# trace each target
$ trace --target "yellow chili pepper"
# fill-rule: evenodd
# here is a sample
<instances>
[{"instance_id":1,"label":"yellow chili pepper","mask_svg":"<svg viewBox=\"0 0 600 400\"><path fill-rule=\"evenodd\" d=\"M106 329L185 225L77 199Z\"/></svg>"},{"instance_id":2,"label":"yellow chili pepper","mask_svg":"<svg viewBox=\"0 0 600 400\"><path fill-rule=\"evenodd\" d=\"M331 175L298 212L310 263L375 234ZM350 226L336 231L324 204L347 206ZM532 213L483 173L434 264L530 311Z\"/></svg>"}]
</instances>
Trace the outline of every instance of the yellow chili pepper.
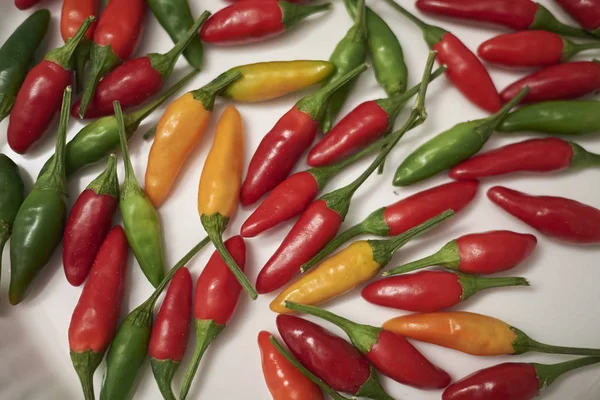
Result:
<instances>
[{"instance_id":1,"label":"yellow chili pepper","mask_svg":"<svg viewBox=\"0 0 600 400\"><path fill-rule=\"evenodd\" d=\"M423 234L435 226L454 215L454 211L448 210L401 234L386 240L369 240L355 242L345 249L326 260L286 288L271 302L270 307L272 311L280 313L292 313L284 306L285 301L309 305L319 305L345 293L374 277L391 259L396 252L409 241Z\"/></svg>"},{"instance_id":2,"label":"yellow chili pepper","mask_svg":"<svg viewBox=\"0 0 600 400\"><path fill-rule=\"evenodd\" d=\"M299 60L295 61L264 62L239 66L232 69L228 72L238 71L243 74L243 78L228 87L221 95L230 99L243 102L258 102L272 99L307 88L324 80L333 73L335 67L331 62L315 60Z\"/></svg>"},{"instance_id":3,"label":"yellow chili pepper","mask_svg":"<svg viewBox=\"0 0 600 400\"><path fill-rule=\"evenodd\" d=\"M145 179L145 192L156 208L162 205L167 198L181 168L187 158L203 135L211 116L216 96L233 82L241 78L241 73L233 71L224 73L203 87L185 94L170 104L160 119L156 129L156 136L149 153Z\"/></svg>"},{"instance_id":4,"label":"yellow chili pepper","mask_svg":"<svg viewBox=\"0 0 600 400\"><path fill-rule=\"evenodd\" d=\"M473 355L486 356L520 354L530 351L557 354L589 355L596 356L600 355L600 349L578 348L548 345L536 341L532 339L522 331L496 318L474 313L457 311L415 314L394 318L382 324L384 329L398 334L402 336L442 346Z\"/></svg>"},{"instance_id":5,"label":"yellow chili pepper","mask_svg":"<svg viewBox=\"0 0 600 400\"><path fill-rule=\"evenodd\" d=\"M235 214L238 205L243 169L244 142L241 116L235 107L229 106L223 113L217 126L213 145L205 162L199 183L198 198L198 212L203 226L220 255L244 289L252 299L257 299L257 292L237 264L224 245L222 237L230 219Z\"/></svg>"}]
</instances>

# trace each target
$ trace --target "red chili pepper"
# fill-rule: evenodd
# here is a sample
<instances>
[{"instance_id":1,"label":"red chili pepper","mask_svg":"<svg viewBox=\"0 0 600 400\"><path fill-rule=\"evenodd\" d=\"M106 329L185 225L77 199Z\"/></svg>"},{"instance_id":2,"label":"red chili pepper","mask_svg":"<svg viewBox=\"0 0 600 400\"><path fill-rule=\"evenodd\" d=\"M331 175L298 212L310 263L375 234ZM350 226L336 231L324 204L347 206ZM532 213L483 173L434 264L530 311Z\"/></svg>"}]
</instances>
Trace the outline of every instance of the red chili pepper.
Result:
<instances>
[{"instance_id":1,"label":"red chili pepper","mask_svg":"<svg viewBox=\"0 0 600 400\"><path fill-rule=\"evenodd\" d=\"M530 90L521 103L534 103L548 100L571 99L583 96L600 90L600 61L580 61L560 64L543 69L525 77L513 83L503 90L500 95L503 101L506 102L513 98L523 87L528 86Z\"/></svg>"},{"instance_id":2,"label":"red chili pepper","mask_svg":"<svg viewBox=\"0 0 600 400\"><path fill-rule=\"evenodd\" d=\"M574 18L578 21L581 26L588 30L595 30L600 29L600 0L555 0L558 4Z\"/></svg>"},{"instance_id":3,"label":"red chili pepper","mask_svg":"<svg viewBox=\"0 0 600 400\"><path fill-rule=\"evenodd\" d=\"M287 177L299 159L309 146L313 143L320 121L324 114L328 99L341 87L368 67L364 64L311 95L304 98L288 111L263 138L252 158L248 168L248 172L241 188L240 200L243 205L250 205L257 201L266 193L275 187Z\"/></svg>"},{"instance_id":4,"label":"red chili pepper","mask_svg":"<svg viewBox=\"0 0 600 400\"><path fill-rule=\"evenodd\" d=\"M171 386L173 377L184 357L189 335L191 316L193 284L191 274L187 268L183 267L176 272L170 284L153 326L148 349L153 373L161 393L165 399L175 399Z\"/></svg>"},{"instance_id":5,"label":"red chili pepper","mask_svg":"<svg viewBox=\"0 0 600 400\"><path fill-rule=\"evenodd\" d=\"M292 28L304 19L313 14L325 11L331 8L331 3L308 6L300 6L287 1L259 0L240 1L225 8L214 14L201 29L200 36L204 42L223 44L236 44L254 42L278 35Z\"/></svg>"},{"instance_id":6,"label":"red chili pepper","mask_svg":"<svg viewBox=\"0 0 600 400\"><path fill-rule=\"evenodd\" d=\"M368 395L368 397L384 400L391 399L384 391L380 384L375 371L364 356L347 341L314 323L295 316L279 314L276 319L277 327L282 338L290 350L302 365L336 391L348 393L357 396Z\"/></svg>"},{"instance_id":7,"label":"red chili pepper","mask_svg":"<svg viewBox=\"0 0 600 400\"><path fill-rule=\"evenodd\" d=\"M217 251L215 251L199 277L197 282L194 300L194 314L196 329L196 341L194 353L186 374L179 398L185 400L203 355L207 348L226 326L235 311L238 302L241 286ZM226 248L242 271L244 270L246 258L246 248L242 236L235 236L225 241Z\"/></svg>"},{"instance_id":8,"label":"red chili pepper","mask_svg":"<svg viewBox=\"0 0 600 400\"><path fill-rule=\"evenodd\" d=\"M31 7L40 2L40 0L15 0L15 5L18 9L23 10L27 9Z\"/></svg>"},{"instance_id":9,"label":"red chili pepper","mask_svg":"<svg viewBox=\"0 0 600 400\"><path fill-rule=\"evenodd\" d=\"M81 26L77 34L67 44L48 53L43 60L29 71L16 97L10 116L7 132L9 145L15 152L23 154L44 134L62 104L63 93L66 87L71 84L73 76L74 53L87 30L95 18L90 16Z\"/></svg>"},{"instance_id":10,"label":"red chili pepper","mask_svg":"<svg viewBox=\"0 0 600 400\"><path fill-rule=\"evenodd\" d=\"M446 271L423 271L418 273L391 277L374 282L365 287L362 292L362 297L370 303L392 308L416 312L434 312L444 310L466 300L479 291L492 288L511 286L530 286L525 278L484 278Z\"/></svg>"},{"instance_id":11,"label":"red chili pepper","mask_svg":"<svg viewBox=\"0 0 600 400\"><path fill-rule=\"evenodd\" d=\"M79 195L72 208L66 224L63 241L63 262L66 278L71 285L78 286L82 284L91 268L97 253L112 225L112 219L117 209L119 198L119 184L117 174L116 157L113 153L109 158L106 170L90 183L86 189Z\"/></svg>"},{"instance_id":12,"label":"red chili pepper","mask_svg":"<svg viewBox=\"0 0 600 400\"><path fill-rule=\"evenodd\" d=\"M88 280L83 290L73 313L69 327L68 334L72 362L80 378L86 400L94 400L93 379L94 372L102 360L105 351L115 335L123 298L126 275L128 252L128 243L123 229L119 226L115 226L105 239L97 255Z\"/></svg>"},{"instance_id":13,"label":"red chili pepper","mask_svg":"<svg viewBox=\"0 0 600 400\"><path fill-rule=\"evenodd\" d=\"M450 171L449 176L454 179L476 179L524 171L531 172L541 172L558 171L570 168L582 168L600 165L600 155L588 152L576 143L556 138L544 138L540 139L534 139L512 144L480 154L459 164Z\"/></svg>"},{"instance_id":14,"label":"red chili pepper","mask_svg":"<svg viewBox=\"0 0 600 400\"><path fill-rule=\"evenodd\" d=\"M186 37L181 40L168 52L164 54L151 53L146 56L133 59L125 62L106 75L98 85L85 114L85 118L95 118L114 114L113 101L119 101L123 110L129 109L139 105L160 91L165 83L171 75L179 57L196 35L200 27L209 16L209 12L205 11L190 29ZM72 116L79 119L81 100L79 100L72 106Z\"/></svg>"},{"instance_id":15,"label":"red chili pepper","mask_svg":"<svg viewBox=\"0 0 600 400\"><path fill-rule=\"evenodd\" d=\"M509 213L546 235L551 237L555 237L568 242L579 244L589 244L600 243L600 210L574 200L561 197L547 196L534 196L499 186L495 186L488 190L487 195L489 199Z\"/></svg>"}]
</instances>

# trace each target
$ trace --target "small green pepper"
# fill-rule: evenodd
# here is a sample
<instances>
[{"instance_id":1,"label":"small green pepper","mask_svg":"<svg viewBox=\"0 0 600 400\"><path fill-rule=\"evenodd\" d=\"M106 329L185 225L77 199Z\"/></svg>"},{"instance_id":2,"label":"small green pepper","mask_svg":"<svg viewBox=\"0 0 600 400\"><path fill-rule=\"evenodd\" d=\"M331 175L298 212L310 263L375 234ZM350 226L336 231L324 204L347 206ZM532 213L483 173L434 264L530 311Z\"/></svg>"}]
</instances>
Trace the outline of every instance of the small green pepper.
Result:
<instances>
[{"instance_id":1,"label":"small green pepper","mask_svg":"<svg viewBox=\"0 0 600 400\"><path fill-rule=\"evenodd\" d=\"M7 156L0 153L0 275L2 267L2 253L6 242L10 236L13 224L15 220L18 211L24 199L24 183L21 177L18 166Z\"/></svg>"}]
</instances>

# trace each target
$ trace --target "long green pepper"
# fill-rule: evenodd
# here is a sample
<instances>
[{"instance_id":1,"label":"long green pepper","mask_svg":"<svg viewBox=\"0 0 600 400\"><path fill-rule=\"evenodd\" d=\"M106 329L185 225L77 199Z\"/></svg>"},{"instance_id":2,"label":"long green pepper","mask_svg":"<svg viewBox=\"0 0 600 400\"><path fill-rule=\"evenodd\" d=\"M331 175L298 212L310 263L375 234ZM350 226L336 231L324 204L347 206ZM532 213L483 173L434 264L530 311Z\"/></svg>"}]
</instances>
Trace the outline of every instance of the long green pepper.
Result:
<instances>
[{"instance_id":1,"label":"long green pepper","mask_svg":"<svg viewBox=\"0 0 600 400\"><path fill-rule=\"evenodd\" d=\"M19 304L27 295L31 282L48 262L61 240L66 222L67 206L66 208L67 186L65 167L65 147L71 97L71 87L69 86L64 90L60 121L56 142L56 155L46 172L40 175L33 188L20 207L14 221L12 236L10 246L11 274L9 289L9 300L12 305Z\"/></svg>"}]
</instances>

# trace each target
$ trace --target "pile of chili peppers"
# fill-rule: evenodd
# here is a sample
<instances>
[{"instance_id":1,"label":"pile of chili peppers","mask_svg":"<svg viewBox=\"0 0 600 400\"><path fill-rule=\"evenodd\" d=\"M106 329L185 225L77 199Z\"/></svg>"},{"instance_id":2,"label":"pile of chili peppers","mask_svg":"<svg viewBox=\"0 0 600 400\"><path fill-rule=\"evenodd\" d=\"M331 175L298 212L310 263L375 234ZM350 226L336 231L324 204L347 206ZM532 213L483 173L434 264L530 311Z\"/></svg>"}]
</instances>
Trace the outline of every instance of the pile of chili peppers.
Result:
<instances>
[{"instance_id":1,"label":"pile of chili peppers","mask_svg":"<svg viewBox=\"0 0 600 400\"><path fill-rule=\"evenodd\" d=\"M433 17L437 15L505 26L515 31L486 39L474 53L453 33L424 21L395 0L384 1L419 29L431 50L420 83L408 88L409 74L401 41L390 27L394 25L362 0L344 0L348 25L328 60L271 61L235 66L173 100L144 138L152 139L142 187L127 145L143 120L197 75L213 45L237 46L270 39L324 18L333 4L286 0L240 0L195 17L187 0L62 0L60 33L65 45L36 58L49 28L50 12L42 8L30 14L0 48L0 121L8 116L7 143L16 155L0 154L0 254L10 238L10 280L7 300L14 306L26 300L61 243L64 274L70 286L83 286L68 329L69 354L86 400L95 400L94 373L106 355L106 371L100 392L101 400L129 399L134 395L146 357L163 399L186 399L202 387L193 382L207 349L234 319L242 289L252 299L285 287L270 303L276 327L287 349L269 331L259 331L258 344L265 382L273 400L342 400L352 396L381 400L393 400L380 381L380 374L417 389L442 390L442 400L531 400L564 373L600 362L600 349L549 345L494 317L451 309L483 290L530 286L525 277L487 276L529 263L539 240L532 234L500 229L457 235L431 255L382 271L405 244L472 208L482 179L517 173L549 173L600 167L600 156L561 136L582 136L600 132L600 101L583 97L600 91L600 61L588 57L600 48L600 0L555 0L581 27L563 23L543 5L530 0L415 0L416 9ZM407 132L426 122L432 82L442 73L472 103L492 115L458 124L428 139L397 166L392 186L410 186L447 170L452 181L430 187L371 212L363 221L339 233L355 194L376 169L382 172L386 158ZM499 185L487 189L487 199L540 233L572 246L600 244L600 209L567 197L529 194ZM201 171L196 171L198 223L207 234L177 264L167 269L160 208L177 192L177 181L191 178L184 166L217 117L213 141ZM495 365L458 380L421 353L408 339L430 343L477 356L517 355L528 352L584 356L554 364L512 362ZM226 102L255 103L274 99L321 84L294 104L264 136L250 160L245 160L245 133L252 120L232 105L214 108L220 97ZM355 322L318 307L365 284L360 295L369 305L413 312L390 319L379 327ZM294 218L298 218L252 284L251 238ZM58 114L54 153L45 163L28 193L17 161L24 152L32 157ZM374 77L388 97L364 102L338 118L370 55ZM147 6L174 43L170 52L133 57L143 36ZM123 318L120 314L128 286L130 247L153 293ZM498 92L486 64L515 68L537 68ZM106 168L75 197L67 183L79 169L106 159ZM373 154L378 155L351 183L316 197L344 169ZM549 135L479 152L494 133L536 132ZM191 259L211 242L216 248L194 285ZM227 230L240 204L247 207L263 199L241 227L240 236ZM174 392L175 376L183 361L192 328L196 342L180 388ZM182 54L193 70L160 94ZM292 314L304 313L337 326L349 337L348 341L316 323ZM94 119L67 142L69 117ZM397 129L393 125L413 95L416 103ZM40 0L14 0L17 8L25 11ZM334 254L344 244L365 233L384 238L356 240ZM123 159L124 179L119 183L117 150ZM311 168L291 174L303 157ZM82 97L72 105L72 86ZM67 195L76 199L68 211ZM434 266L440 269L407 273Z\"/></svg>"}]
</instances>

